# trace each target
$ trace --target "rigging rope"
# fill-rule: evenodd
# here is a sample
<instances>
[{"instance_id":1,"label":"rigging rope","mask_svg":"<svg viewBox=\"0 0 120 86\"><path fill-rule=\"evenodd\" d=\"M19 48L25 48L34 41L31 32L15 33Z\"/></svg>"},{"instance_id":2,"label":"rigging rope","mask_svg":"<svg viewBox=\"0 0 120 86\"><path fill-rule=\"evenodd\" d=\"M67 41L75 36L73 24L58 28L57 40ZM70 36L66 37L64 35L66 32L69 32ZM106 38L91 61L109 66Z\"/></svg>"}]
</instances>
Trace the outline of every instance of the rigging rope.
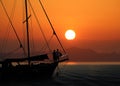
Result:
<instances>
[{"instance_id":1,"label":"rigging rope","mask_svg":"<svg viewBox=\"0 0 120 86\"><path fill-rule=\"evenodd\" d=\"M1 3L4 10L6 14L6 16L7 16L10 23L13 29L18 40L20 44L20 47L22 47L21 41L20 40L15 29L9 16L3 3L2 0L1 1Z\"/></svg>"},{"instance_id":2,"label":"rigging rope","mask_svg":"<svg viewBox=\"0 0 120 86\"><path fill-rule=\"evenodd\" d=\"M48 42L50 46L50 41L52 40L53 36L53 34L48 41ZM41 49L43 49L41 50L45 49L44 45Z\"/></svg>"},{"instance_id":3,"label":"rigging rope","mask_svg":"<svg viewBox=\"0 0 120 86\"><path fill-rule=\"evenodd\" d=\"M30 1L28 0L29 3L34 15L39 27L42 34L45 40L46 44L48 47L50 51L51 51L50 47L48 43L44 33L39 22L39 21L33 8Z\"/></svg>"},{"instance_id":4,"label":"rigging rope","mask_svg":"<svg viewBox=\"0 0 120 86\"><path fill-rule=\"evenodd\" d=\"M2 6L7 17L11 25L16 36L20 45L20 48L23 48L24 54L25 52L25 51L19 38L15 29L15 27L14 27L12 22L10 18L4 5L2 1L3 0L0 0Z\"/></svg>"},{"instance_id":5,"label":"rigging rope","mask_svg":"<svg viewBox=\"0 0 120 86\"><path fill-rule=\"evenodd\" d=\"M39 2L43 10L48 21L53 31L53 33L56 37L60 45L65 53L66 53L66 52L61 42L60 43L60 39L59 39L57 34L56 33L54 28L51 22L45 9L41 1L42 0L39 0Z\"/></svg>"},{"instance_id":6,"label":"rigging rope","mask_svg":"<svg viewBox=\"0 0 120 86\"><path fill-rule=\"evenodd\" d=\"M8 30L6 30L4 37L5 37L2 42L1 49L0 47L2 53L3 52L3 48L5 52L6 47L5 49L7 42L9 36L10 30L9 28L12 26L8 25L7 24ZM13 5L12 10L10 17L12 20L14 16L14 14L16 4L16 0L15 1Z\"/></svg>"}]
</instances>

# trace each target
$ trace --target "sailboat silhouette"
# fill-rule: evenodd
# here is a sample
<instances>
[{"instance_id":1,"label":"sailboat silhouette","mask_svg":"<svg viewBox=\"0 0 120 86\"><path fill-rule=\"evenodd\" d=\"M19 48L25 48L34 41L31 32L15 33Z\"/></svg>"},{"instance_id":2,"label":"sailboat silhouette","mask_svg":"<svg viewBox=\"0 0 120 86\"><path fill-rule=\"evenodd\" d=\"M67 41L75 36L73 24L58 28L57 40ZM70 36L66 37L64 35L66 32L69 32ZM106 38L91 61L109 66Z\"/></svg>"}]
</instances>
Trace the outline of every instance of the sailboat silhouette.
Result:
<instances>
[{"instance_id":1,"label":"sailboat silhouette","mask_svg":"<svg viewBox=\"0 0 120 86\"><path fill-rule=\"evenodd\" d=\"M12 58L7 58L2 61L0 61L1 66L2 65L0 69L0 78L3 79L7 79L16 78L23 79L28 78L26 79L34 78L38 78L42 79L44 78L48 78L52 77L53 74L56 68L60 62L64 62L64 61L68 60L68 55L67 55L65 50L53 26L41 1L39 0L40 5L43 10L48 21L52 29L52 35L50 39L51 40L53 36L55 36L62 50L62 55L60 52L56 51L53 53L53 49L51 49L50 45L42 29L41 30L42 34L48 49L41 53L36 55L30 53L35 50L31 50L30 45L30 41L29 20L31 17L31 13L29 16L28 9L28 3L30 7L37 22L39 27L40 27L39 19L38 18L34 10L30 1L31 0L24 0L25 10L25 14L26 18L27 19L23 20L23 24L26 24L26 46L27 44L26 48L21 41L16 30L10 17L9 16L7 11L2 0L0 0L0 2L8 19L11 26L15 34L20 46L19 48L23 48L22 49L25 55L21 58L17 57L18 58L15 58L16 56ZM51 61L50 58L53 58ZM5 57L3 56L2 56L3 58ZM54 44L53 45L54 47ZM57 47L56 48L57 50Z\"/></svg>"}]
</instances>

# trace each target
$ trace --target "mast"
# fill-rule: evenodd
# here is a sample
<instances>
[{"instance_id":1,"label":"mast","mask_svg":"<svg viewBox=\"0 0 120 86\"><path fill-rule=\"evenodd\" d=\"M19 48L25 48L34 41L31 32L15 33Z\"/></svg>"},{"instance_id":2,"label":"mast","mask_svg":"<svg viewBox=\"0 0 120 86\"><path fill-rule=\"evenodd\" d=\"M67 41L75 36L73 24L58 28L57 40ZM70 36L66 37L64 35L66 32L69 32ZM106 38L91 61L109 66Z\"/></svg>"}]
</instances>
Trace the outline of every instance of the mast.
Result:
<instances>
[{"instance_id":1,"label":"mast","mask_svg":"<svg viewBox=\"0 0 120 86\"><path fill-rule=\"evenodd\" d=\"M27 48L28 54L27 52L28 56L28 63L30 66L30 48L29 44L30 46L29 39L29 34L28 21L28 11L27 4L27 0L25 0L25 5L26 17L26 25L27 37Z\"/></svg>"}]
</instances>

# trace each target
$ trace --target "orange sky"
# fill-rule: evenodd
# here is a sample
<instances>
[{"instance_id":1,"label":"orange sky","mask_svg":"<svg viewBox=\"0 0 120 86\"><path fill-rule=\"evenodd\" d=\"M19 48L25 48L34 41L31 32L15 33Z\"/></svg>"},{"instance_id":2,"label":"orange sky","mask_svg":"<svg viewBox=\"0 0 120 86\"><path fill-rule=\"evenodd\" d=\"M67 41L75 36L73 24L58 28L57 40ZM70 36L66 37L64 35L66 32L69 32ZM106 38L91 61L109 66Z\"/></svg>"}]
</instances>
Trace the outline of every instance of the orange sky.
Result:
<instances>
[{"instance_id":1,"label":"orange sky","mask_svg":"<svg viewBox=\"0 0 120 86\"><path fill-rule=\"evenodd\" d=\"M46 1L45 4L46 9L47 9L51 19L55 24L56 27L60 29L63 29L63 33L66 29L73 29L76 31L77 35L78 38L79 36L79 39L99 40L104 40L108 39L113 40L120 40L120 33L119 35L120 29L120 4L120 0L58 0L60 1L53 0L49 0L51 1ZM51 16L54 15L56 16Z\"/></svg>"},{"instance_id":2,"label":"orange sky","mask_svg":"<svg viewBox=\"0 0 120 86\"><path fill-rule=\"evenodd\" d=\"M76 39L72 41L76 42L76 44L82 40L120 40L120 0L41 0L43 3L46 10L53 25L56 30L56 31L60 37L60 39L62 39L67 42L67 41L64 36L65 31L68 29L73 29L76 33ZM23 16L19 14L23 11L19 9L23 9L21 4L22 0L9 0L11 1L6 0L2 0L4 3L6 7L9 14L10 15L13 3L13 1L16 1L17 5L16 7L16 11L20 10L19 11L15 16L17 19L17 20L14 20L15 25L18 29L17 28L18 32L20 32L22 27L17 24L23 23L16 21L19 20L23 21L23 18L21 19L20 20L18 16ZM6 17L2 7L0 3L0 38L3 38L4 34L5 28L7 28L6 23L8 23L8 21ZM39 8L39 3L36 1L38 0L34 0L32 3L33 7L35 7L35 10L40 19L45 19L44 18L39 16L44 15L41 13L41 9L37 9ZM45 28L49 28L49 26L46 26L46 23L43 24L44 20L42 22L42 23ZM34 25L35 29L36 28L39 27ZM33 24L35 23L33 19ZM62 33L59 33L60 32Z\"/></svg>"}]
</instances>

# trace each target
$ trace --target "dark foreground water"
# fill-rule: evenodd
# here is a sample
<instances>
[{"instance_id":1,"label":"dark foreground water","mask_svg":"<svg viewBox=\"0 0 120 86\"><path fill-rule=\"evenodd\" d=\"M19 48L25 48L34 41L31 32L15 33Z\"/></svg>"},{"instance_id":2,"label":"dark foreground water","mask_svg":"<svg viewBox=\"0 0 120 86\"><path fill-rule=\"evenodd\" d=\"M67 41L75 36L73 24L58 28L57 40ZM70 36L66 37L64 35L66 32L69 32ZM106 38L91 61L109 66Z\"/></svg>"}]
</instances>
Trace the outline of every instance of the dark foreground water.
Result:
<instances>
[{"instance_id":1,"label":"dark foreground water","mask_svg":"<svg viewBox=\"0 0 120 86\"><path fill-rule=\"evenodd\" d=\"M54 76L52 79L46 80L42 80L26 81L12 81L0 82L0 86L120 86L120 65L118 64L66 64L68 65L63 65L59 67L59 72L58 76Z\"/></svg>"}]
</instances>

